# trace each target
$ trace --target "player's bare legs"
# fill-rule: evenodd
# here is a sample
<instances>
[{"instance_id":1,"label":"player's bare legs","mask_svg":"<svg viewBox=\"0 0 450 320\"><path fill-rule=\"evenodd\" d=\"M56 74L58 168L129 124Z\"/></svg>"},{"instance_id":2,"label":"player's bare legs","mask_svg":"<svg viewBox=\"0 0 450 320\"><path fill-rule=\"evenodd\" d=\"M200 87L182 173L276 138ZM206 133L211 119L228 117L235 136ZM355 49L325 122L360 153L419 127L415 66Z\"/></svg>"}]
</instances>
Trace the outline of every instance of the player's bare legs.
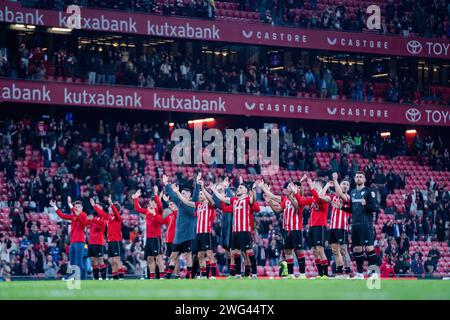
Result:
<instances>
[{"instance_id":1,"label":"player's bare legs","mask_svg":"<svg viewBox=\"0 0 450 320\"><path fill-rule=\"evenodd\" d=\"M179 252L177 251L173 251L175 252L172 252L169 258L169 263L168 267L166 271L167 278L171 278L170 277L176 267L178 260L179 256Z\"/></svg>"},{"instance_id":2,"label":"player's bare legs","mask_svg":"<svg viewBox=\"0 0 450 320\"><path fill-rule=\"evenodd\" d=\"M160 279L164 279L165 277L165 272L162 270L165 270L164 261L163 255L161 254L156 257L156 263L160 271Z\"/></svg>"},{"instance_id":3,"label":"player's bare legs","mask_svg":"<svg viewBox=\"0 0 450 320\"><path fill-rule=\"evenodd\" d=\"M94 279L97 280L101 279L102 280L106 280L106 264L104 264L104 262L103 257L91 257L91 261Z\"/></svg>"},{"instance_id":4,"label":"player's bare legs","mask_svg":"<svg viewBox=\"0 0 450 320\"><path fill-rule=\"evenodd\" d=\"M217 261L215 257L214 251L212 250L207 250L206 254L210 262L211 278L214 279L215 279L217 271Z\"/></svg>"},{"instance_id":5,"label":"player's bare legs","mask_svg":"<svg viewBox=\"0 0 450 320\"><path fill-rule=\"evenodd\" d=\"M147 262L149 270L149 278L151 279L155 279L155 272L156 268L155 261L155 257L150 256L148 257L147 258Z\"/></svg>"},{"instance_id":6,"label":"player's bare legs","mask_svg":"<svg viewBox=\"0 0 450 320\"><path fill-rule=\"evenodd\" d=\"M291 249L284 249L284 253L287 264L288 274L288 278L293 278L294 276L294 261L293 250Z\"/></svg>"},{"instance_id":7,"label":"player's bare legs","mask_svg":"<svg viewBox=\"0 0 450 320\"><path fill-rule=\"evenodd\" d=\"M318 276L321 277L325 276L326 278L328 275L328 261L324 251L324 247L320 246L313 246L313 251L315 259L316 266L318 271Z\"/></svg>"},{"instance_id":8,"label":"player's bare legs","mask_svg":"<svg viewBox=\"0 0 450 320\"><path fill-rule=\"evenodd\" d=\"M362 246L355 246L354 249L354 256L357 267L357 273L355 277L357 279L362 279L364 278L363 271L363 266L365 258ZM369 265L369 266L373 266L376 265L376 254L373 246L366 246L365 249Z\"/></svg>"},{"instance_id":9,"label":"player's bare legs","mask_svg":"<svg viewBox=\"0 0 450 320\"><path fill-rule=\"evenodd\" d=\"M188 252L183 254L185 259L188 271L187 275L186 273L186 278L188 279L190 275L192 268L193 262L192 253L190 252Z\"/></svg>"},{"instance_id":10,"label":"player's bare legs","mask_svg":"<svg viewBox=\"0 0 450 320\"><path fill-rule=\"evenodd\" d=\"M198 257L200 269L201 277L203 278L207 278L206 263L206 252L204 251L199 251L198 253Z\"/></svg>"},{"instance_id":11,"label":"player's bare legs","mask_svg":"<svg viewBox=\"0 0 450 320\"><path fill-rule=\"evenodd\" d=\"M229 266L229 276L234 277L235 275L235 263L234 256L232 250L228 249L226 252L229 263L228 268Z\"/></svg>"},{"instance_id":12,"label":"player's bare legs","mask_svg":"<svg viewBox=\"0 0 450 320\"><path fill-rule=\"evenodd\" d=\"M368 262L368 266L369 268L372 267L377 266L377 256L374 250L374 246L365 246L365 249ZM368 274L368 276L379 276L373 271L369 271Z\"/></svg>"},{"instance_id":13,"label":"player's bare legs","mask_svg":"<svg viewBox=\"0 0 450 320\"><path fill-rule=\"evenodd\" d=\"M303 250L299 249L294 252L296 253L299 266L299 273L300 271L299 279L306 279L306 261L305 256Z\"/></svg>"},{"instance_id":14,"label":"player's bare legs","mask_svg":"<svg viewBox=\"0 0 450 320\"><path fill-rule=\"evenodd\" d=\"M248 256L246 252L243 252L244 262L244 275L245 277L249 277L251 272L251 264Z\"/></svg>"},{"instance_id":15,"label":"player's bare legs","mask_svg":"<svg viewBox=\"0 0 450 320\"><path fill-rule=\"evenodd\" d=\"M257 266L256 257L255 257L253 249L250 249L246 250L246 255L248 258L250 262L252 277L253 278L257 278Z\"/></svg>"},{"instance_id":16,"label":"player's bare legs","mask_svg":"<svg viewBox=\"0 0 450 320\"><path fill-rule=\"evenodd\" d=\"M97 259L96 257L92 257L90 258L91 262L92 270L94 280L99 280L99 265L97 263Z\"/></svg>"},{"instance_id":17,"label":"player's bare legs","mask_svg":"<svg viewBox=\"0 0 450 320\"><path fill-rule=\"evenodd\" d=\"M176 277L179 277L180 271L180 266L179 259L176 259L176 262L175 267L173 273Z\"/></svg>"},{"instance_id":18,"label":"player's bare legs","mask_svg":"<svg viewBox=\"0 0 450 320\"><path fill-rule=\"evenodd\" d=\"M108 259L111 265L113 275L115 274L119 274L120 279L123 279L123 273L122 264L120 258L121 257L112 257Z\"/></svg>"},{"instance_id":19,"label":"player's bare legs","mask_svg":"<svg viewBox=\"0 0 450 320\"><path fill-rule=\"evenodd\" d=\"M232 254L234 258L235 268L235 278L241 278L241 269L242 265L241 258L241 250L232 250Z\"/></svg>"},{"instance_id":20,"label":"player's bare legs","mask_svg":"<svg viewBox=\"0 0 450 320\"><path fill-rule=\"evenodd\" d=\"M363 266L365 258L364 256L363 247L361 246L355 246L353 249L354 254L354 258L357 266L357 273L355 276L356 279L362 279L364 278L363 271Z\"/></svg>"},{"instance_id":21,"label":"player's bare legs","mask_svg":"<svg viewBox=\"0 0 450 320\"><path fill-rule=\"evenodd\" d=\"M332 243L331 246L332 252L335 258L336 267L337 271L336 278L341 278L343 274L343 269L344 265L343 258L341 254L340 248L338 243Z\"/></svg>"},{"instance_id":22,"label":"player's bare legs","mask_svg":"<svg viewBox=\"0 0 450 320\"><path fill-rule=\"evenodd\" d=\"M343 259L344 268L344 272L345 278L349 278L351 274L351 259L349 254L347 245L346 244L344 245L340 245L339 248L341 255Z\"/></svg>"}]
</instances>

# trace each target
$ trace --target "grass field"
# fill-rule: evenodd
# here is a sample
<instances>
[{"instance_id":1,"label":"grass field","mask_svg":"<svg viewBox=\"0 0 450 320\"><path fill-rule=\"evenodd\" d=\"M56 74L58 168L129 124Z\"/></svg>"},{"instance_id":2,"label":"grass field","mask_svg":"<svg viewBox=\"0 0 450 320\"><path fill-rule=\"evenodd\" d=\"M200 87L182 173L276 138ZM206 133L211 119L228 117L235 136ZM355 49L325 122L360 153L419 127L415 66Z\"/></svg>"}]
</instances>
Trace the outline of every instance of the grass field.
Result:
<instances>
[{"instance_id":1,"label":"grass field","mask_svg":"<svg viewBox=\"0 0 450 320\"><path fill-rule=\"evenodd\" d=\"M0 300L15 299L35 299L39 300L58 299L68 300L75 299L116 299L120 300L129 299L135 300L144 299L194 299L198 300L233 299L248 299L252 300L277 299L310 299L379 300L407 299L418 300L438 299L443 300L450 300L450 281L430 280L382 280L380 289L368 290L366 281L358 280L277 280L264 279L254 280L218 280L164 280L160 281L138 280L112 281L82 281L80 290L69 290L64 281L20 281L8 283L4 282L0 283Z\"/></svg>"}]
</instances>

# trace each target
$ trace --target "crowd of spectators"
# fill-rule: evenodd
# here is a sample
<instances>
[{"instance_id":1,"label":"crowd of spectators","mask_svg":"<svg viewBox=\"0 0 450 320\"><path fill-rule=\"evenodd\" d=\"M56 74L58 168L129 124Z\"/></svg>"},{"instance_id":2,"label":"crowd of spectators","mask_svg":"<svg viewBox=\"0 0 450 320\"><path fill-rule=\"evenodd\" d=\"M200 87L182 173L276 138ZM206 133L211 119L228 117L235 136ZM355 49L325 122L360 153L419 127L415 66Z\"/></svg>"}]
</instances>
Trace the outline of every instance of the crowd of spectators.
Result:
<instances>
[{"instance_id":1,"label":"crowd of spectators","mask_svg":"<svg viewBox=\"0 0 450 320\"><path fill-rule=\"evenodd\" d=\"M391 76L388 82L375 82L371 76L363 77L361 73L349 65L339 74L335 74L328 65L317 60L313 65L306 65L299 61L287 62L275 69L264 63L250 62L244 65L229 60L225 63L215 63L213 67L209 67L200 59L178 53L173 53L165 46L150 47L141 54L136 54L137 50L126 49L117 47L92 45L84 46L76 52L72 52L63 47L53 52L44 51L40 45L33 46L22 43L16 52L9 52L9 56L5 55L6 50L0 50L0 76L38 80L49 80L65 81L66 78L81 79L89 84L126 85L151 88L156 87L177 89L198 90L264 95L309 97L334 100L343 98L358 101L372 101L381 100L397 103L408 102L417 102L421 99L446 104L450 104L450 95L440 90L431 90L431 84L425 82L420 89L413 77L401 76Z\"/></svg>"},{"instance_id":2,"label":"crowd of spectators","mask_svg":"<svg viewBox=\"0 0 450 320\"><path fill-rule=\"evenodd\" d=\"M11 275L27 276L41 274L51 278L65 274L67 267L67 248L68 242L67 223L58 221L57 233L52 233L31 216L37 212L47 212L53 214L48 208L50 199L58 199L64 210L68 210L66 196L81 200L87 213L91 211L89 198L95 195L102 199L110 194L126 208L131 208L130 194L139 188L148 196L162 173L163 168L155 168L156 175L152 176L145 169L145 156L132 149L124 153L123 147L134 143L151 145L149 152L158 160L170 160L171 143L168 123L109 122L101 121L93 125L76 121L69 114L63 119L38 119L24 118L19 121L6 120L3 124L0 137L0 170L4 175L8 198L2 205L11 208L10 218L15 242L11 240L7 232L0 235L0 251L4 266ZM448 241L447 226L449 219L449 195L444 181L430 180L427 184L428 190L414 190L405 197L406 212L400 214L385 204L387 195L405 187L407 173L388 171L385 176L382 168L375 165L373 161L378 155L422 155L424 162L431 154L442 154L440 170L450 170L448 153L440 137L427 137L423 142L419 136L409 148L401 137L382 139L378 133L309 133L302 129L294 130L282 128L280 153L281 166L289 170L317 171L320 177L335 171L342 176L352 177L357 170L365 170L369 186L373 186L380 198L380 205L392 219L384 226L377 244L381 259L380 263L389 269L388 263L397 274L407 274L409 269L419 275L427 272L431 265L423 261L425 271L419 273L414 270L421 270L410 257L409 242L420 240ZM255 237L255 248L259 265L277 266L281 257L281 243L280 221L269 209L265 209L254 217L258 228ZM125 247L123 259L130 274L141 276L145 270L142 221L136 225L125 222L123 228ZM30 145L41 153L34 153L26 165L29 171L28 179L21 179L16 173L15 159L25 159L26 145ZM317 151L325 152L332 151L339 153L339 157L333 157L327 169L321 171L314 157ZM348 160L349 153L359 153L370 160L366 168L359 168L357 162ZM218 247L218 255L221 271L227 272L223 248ZM182 184L187 184L190 177L180 173L175 178ZM85 141L100 143L101 147L88 149L83 146ZM218 218L214 228L215 242L220 234L220 222ZM226 166L226 170L231 176L235 167ZM57 170L51 175L53 162L57 162ZM209 173L206 178L212 180L218 178ZM306 222L310 212L305 209L304 216ZM308 233L309 226L305 225L304 234ZM331 260L331 251L326 248ZM235 172L234 183L238 180Z\"/></svg>"},{"instance_id":3,"label":"crowd of spectators","mask_svg":"<svg viewBox=\"0 0 450 320\"><path fill-rule=\"evenodd\" d=\"M366 8L361 4L350 12L349 5L346 1L336 1L332 4L316 0L241 0L232 2L237 2L236 9L243 11L258 12L261 21L277 25L288 25L313 29L328 29L350 31L361 31L367 29L367 20L370 15L366 13ZM450 7L445 0L404 0L398 1L388 0L386 7L382 11L381 25L379 31L384 34L402 34L407 37L411 32L427 37L433 36L438 37L447 36L449 31L446 23L449 16ZM154 0L122 0L114 1L92 0L48 0L44 1L30 0L21 0L23 4L36 7L63 10L65 5L74 4L91 7L154 13L166 15L177 15L215 19L216 1L212 0L179 0L172 2L165 0L158 1Z\"/></svg>"}]
</instances>

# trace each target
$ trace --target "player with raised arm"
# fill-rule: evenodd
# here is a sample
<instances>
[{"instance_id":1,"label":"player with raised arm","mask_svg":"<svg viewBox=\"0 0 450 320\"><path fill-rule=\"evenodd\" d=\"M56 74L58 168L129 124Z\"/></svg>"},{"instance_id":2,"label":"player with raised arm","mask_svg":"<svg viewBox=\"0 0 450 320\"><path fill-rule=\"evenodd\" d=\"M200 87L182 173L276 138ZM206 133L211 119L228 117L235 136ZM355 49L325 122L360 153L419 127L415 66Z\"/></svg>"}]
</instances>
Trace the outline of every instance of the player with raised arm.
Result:
<instances>
[{"instance_id":1,"label":"player with raised arm","mask_svg":"<svg viewBox=\"0 0 450 320\"><path fill-rule=\"evenodd\" d=\"M350 186L349 180L342 180L340 184L337 179L337 173L333 173L333 181L329 181L319 193L319 197L323 200L329 202L332 208L331 213L329 236L329 240L333 254L335 258L336 270L336 274L335 278L340 279L344 278L344 257L348 256L347 247L348 241L349 213L343 210L347 210L350 205L350 198L347 194ZM339 184L345 199L342 199L337 193L331 196L325 194L329 188Z\"/></svg>"},{"instance_id":2,"label":"player with raised arm","mask_svg":"<svg viewBox=\"0 0 450 320\"><path fill-rule=\"evenodd\" d=\"M72 204L70 196L67 198L68 204L72 214L64 214L57 206L54 200L50 200L50 206L53 207L57 214L61 219L71 221L70 230L70 239L69 256L70 264L77 266L80 270L80 276L82 280L86 278L86 271L84 268L83 258L84 254L84 249L86 242L86 227L88 223L87 214L83 210L83 206L81 201L76 201ZM73 271L62 280L74 280L75 271Z\"/></svg>"},{"instance_id":3,"label":"player with raised arm","mask_svg":"<svg viewBox=\"0 0 450 320\"><path fill-rule=\"evenodd\" d=\"M180 198L173 189L173 185L169 183L169 178L165 175L163 175L162 180L164 187L164 192L169 196L170 200L174 202L178 209L176 221L176 226L174 240L174 250L171 256L169 264L169 268L175 268L179 254L183 254L187 265L186 279L191 278L192 266L193 262L192 257L192 243L195 237L195 209L183 203ZM183 187L180 193L183 197L185 199L191 200L191 190L187 187ZM198 197L199 190L195 187L194 191L194 195L192 198L195 201Z\"/></svg>"},{"instance_id":4,"label":"player with raised arm","mask_svg":"<svg viewBox=\"0 0 450 320\"><path fill-rule=\"evenodd\" d=\"M94 209L94 214L88 216L89 235L88 244L88 256L91 260L92 269L94 280L106 280L107 272L107 267L103 259L105 244L105 240L104 236L107 223L107 218L98 214L94 207L98 206L92 197L90 200L91 205Z\"/></svg>"},{"instance_id":5,"label":"player with raised arm","mask_svg":"<svg viewBox=\"0 0 450 320\"><path fill-rule=\"evenodd\" d=\"M212 227L216 214L214 202L211 196L204 187L204 182L200 180L196 182L200 186L199 199L200 201L195 202L184 198L179 192L178 187L174 186L172 188L182 202L187 206L195 208L195 212L194 216L197 218L196 229L196 237L195 239L198 252L198 256L200 269L200 279L207 279L206 261L207 257L211 261L215 269L215 259L212 244ZM213 276L215 279L215 274Z\"/></svg>"},{"instance_id":6,"label":"player with raised arm","mask_svg":"<svg viewBox=\"0 0 450 320\"><path fill-rule=\"evenodd\" d=\"M166 234L166 255L168 259L168 262L166 270L166 278L169 279L173 277L176 278L179 276L179 270L177 270L177 266L179 267L179 263L177 257L173 258L174 250L174 245L173 243L175 235L176 227L176 221L177 217L178 209L175 203L169 199L168 195L163 194L163 199L168 205L170 212L164 219L164 223L167 227ZM172 267L169 262L173 259L177 262Z\"/></svg>"},{"instance_id":7,"label":"player with raised arm","mask_svg":"<svg viewBox=\"0 0 450 320\"><path fill-rule=\"evenodd\" d=\"M222 212L220 224L221 224L220 244L224 249L226 253L228 270L229 270L229 276L234 278L235 274L235 270L234 257L231 251L232 227L233 219L233 215L228 213L232 213L233 211L232 205L228 205L221 201L213 194L212 196L215 203L217 210L218 208ZM229 187L229 178L225 177L222 182L216 185L210 186L210 189L216 188L217 192L219 192L225 196L225 195L232 198L233 194Z\"/></svg>"},{"instance_id":8,"label":"player with raised arm","mask_svg":"<svg viewBox=\"0 0 450 320\"><path fill-rule=\"evenodd\" d=\"M352 232L351 237L355 262L357 266L357 273L354 278L357 279L364 279L363 268L364 261L365 259L363 249L364 247L367 256L369 268L377 265L377 258L376 253L374 250L374 224L373 219L374 213L377 209L376 196L374 191L368 187L365 186L366 178L364 171L358 171L355 175L356 188L350 192L350 198L351 206L348 208L352 215ZM343 199L347 198L343 191L339 185L335 185L336 193Z\"/></svg>"},{"instance_id":9,"label":"player with raised arm","mask_svg":"<svg viewBox=\"0 0 450 320\"><path fill-rule=\"evenodd\" d=\"M134 203L134 209L139 213L145 215L146 219L146 240L144 252L145 252L145 257L147 261L149 270L149 279L155 279L156 268L156 264L158 264L159 270L164 270L164 265L162 257L161 227L164 223L162 216L162 204L156 191L152 200L150 198L146 209L142 208L139 203L139 198L141 195L141 191L137 190L132 196ZM161 272L161 278L164 278L164 272Z\"/></svg>"},{"instance_id":10,"label":"player with raised arm","mask_svg":"<svg viewBox=\"0 0 450 320\"><path fill-rule=\"evenodd\" d=\"M236 196L230 198L223 195L215 188L211 189L219 200L227 204L231 204L233 208L233 221L232 246L235 262L236 278L241 279L241 253L245 251L251 263L252 278L257 278L257 271L256 258L254 254L252 246L251 223L251 207L255 200L254 195L245 184L240 184L236 191Z\"/></svg>"},{"instance_id":11,"label":"player with raised arm","mask_svg":"<svg viewBox=\"0 0 450 320\"><path fill-rule=\"evenodd\" d=\"M117 203L113 203L112 199L110 194L107 200L108 200L108 214L98 204L94 203L93 208L99 216L104 218L107 222L108 259L111 265L112 271L112 275L114 280L123 280L125 271L122 265L121 259L121 255L123 251L122 246L122 227L121 206Z\"/></svg>"},{"instance_id":12,"label":"player with raised arm","mask_svg":"<svg viewBox=\"0 0 450 320\"><path fill-rule=\"evenodd\" d=\"M305 206L299 204L294 194L290 188L288 183L284 184L285 195L281 196L274 195L267 184L261 184L260 182L261 189L267 197L269 204L275 213L283 213L282 218L282 224L283 246L285 256L287 264L288 274L288 278L295 278L294 273L294 252L297 257L300 272L299 279L306 279L306 270L305 257L302 249L303 243L302 224L303 226L303 211ZM303 189L300 184L308 177L303 176L299 183L296 183L297 187L300 187L298 191L302 197L303 193Z\"/></svg>"},{"instance_id":13,"label":"player with raised arm","mask_svg":"<svg viewBox=\"0 0 450 320\"><path fill-rule=\"evenodd\" d=\"M309 231L310 243L312 247L315 260L316 267L318 271L318 279L324 279L328 278L328 260L325 254L324 248L327 237L327 223L329 203L319 198L319 193L322 189L323 185L322 181L318 180L313 182L309 177L307 181L313 197L304 197L299 194L297 185L291 183L289 185L299 205L303 206L310 205L310 229Z\"/></svg>"}]
</instances>

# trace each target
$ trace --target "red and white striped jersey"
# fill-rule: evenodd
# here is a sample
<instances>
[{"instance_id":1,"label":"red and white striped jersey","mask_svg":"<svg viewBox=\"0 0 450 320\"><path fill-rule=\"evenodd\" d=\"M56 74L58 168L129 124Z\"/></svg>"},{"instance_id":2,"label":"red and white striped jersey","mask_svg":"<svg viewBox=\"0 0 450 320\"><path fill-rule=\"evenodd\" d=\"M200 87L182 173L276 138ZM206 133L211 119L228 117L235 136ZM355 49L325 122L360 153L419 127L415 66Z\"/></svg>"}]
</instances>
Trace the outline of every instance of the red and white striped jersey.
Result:
<instances>
[{"instance_id":1,"label":"red and white striped jersey","mask_svg":"<svg viewBox=\"0 0 450 320\"><path fill-rule=\"evenodd\" d=\"M212 233L212 225L215 218L216 214L215 206L208 203L198 202L195 203L196 212L195 210L195 215L197 218L197 223L196 232L197 234L202 233Z\"/></svg>"},{"instance_id":2,"label":"red and white striped jersey","mask_svg":"<svg viewBox=\"0 0 450 320\"><path fill-rule=\"evenodd\" d=\"M342 208L348 208L350 205L350 196L346 194L347 200L345 201L337 195L333 195L331 198L331 203L332 209L330 223L330 229L339 229L348 230L349 225L348 223L349 213L342 210Z\"/></svg>"},{"instance_id":3,"label":"red and white striped jersey","mask_svg":"<svg viewBox=\"0 0 450 320\"><path fill-rule=\"evenodd\" d=\"M232 197L230 200L231 204L233 207L233 227L232 232L252 232L251 223L251 210L250 197L247 197L240 199L236 197Z\"/></svg>"},{"instance_id":4,"label":"red and white striped jersey","mask_svg":"<svg viewBox=\"0 0 450 320\"><path fill-rule=\"evenodd\" d=\"M285 196L281 196L281 202L280 206L284 209L283 212L283 229L287 231L302 230L302 220L303 210L304 206L300 206L298 210L295 208L291 200Z\"/></svg>"}]
</instances>

